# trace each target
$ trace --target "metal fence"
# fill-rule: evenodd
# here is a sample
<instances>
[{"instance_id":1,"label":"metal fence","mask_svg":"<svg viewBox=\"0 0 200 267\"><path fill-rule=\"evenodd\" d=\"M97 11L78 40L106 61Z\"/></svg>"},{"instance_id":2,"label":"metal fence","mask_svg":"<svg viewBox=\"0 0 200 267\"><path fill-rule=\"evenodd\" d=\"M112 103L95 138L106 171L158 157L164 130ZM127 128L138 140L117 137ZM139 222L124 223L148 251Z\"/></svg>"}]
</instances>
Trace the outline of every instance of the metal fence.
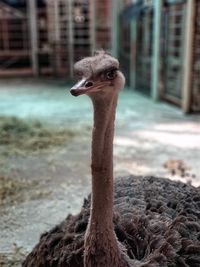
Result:
<instances>
[{"instance_id":1,"label":"metal fence","mask_svg":"<svg viewBox=\"0 0 200 267\"><path fill-rule=\"evenodd\" d=\"M200 0L164 0L160 1L144 0L133 1L129 0L53 0L43 1L43 6L36 0L27 0L25 6L13 6L0 2L0 76L13 75L53 75L73 78L73 66L75 62L83 57L90 55L97 49L104 49L111 53L111 42L114 55L119 57L122 68L126 75L128 85L151 96L154 100L163 99L175 103L186 112L200 110L200 23Z\"/></svg>"},{"instance_id":2,"label":"metal fence","mask_svg":"<svg viewBox=\"0 0 200 267\"><path fill-rule=\"evenodd\" d=\"M27 0L25 6L21 7L14 7L7 4L0 4L0 75L19 74L50 75L61 75L67 77L73 77L73 63L81 58L92 54L94 50L102 48L109 51L111 47L111 1L101 0L103 1L89 0L64 0L44 1L43 5L39 4L37 0ZM5 9L10 15L5 16Z\"/></svg>"},{"instance_id":3,"label":"metal fence","mask_svg":"<svg viewBox=\"0 0 200 267\"><path fill-rule=\"evenodd\" d=\"M152 74L151 76L152 64L152 49L153 27L153 18L154 20L153 12L152 8L148 8L141 14L138 20L136 31L136 51L137 49L136 58L136 74L135 87L136 89L145 93L149 96L151 92Z\"/></svg>"},{"instance_id":4,"label":"metal fence","mask_svg":"<svg viewBox=\"0 0 200 267\"><path fill-rule=\"evenodd\" d=\"M2 2L0 2L0 74L5 75L10 72L15 74L16 68L20 68L22 73L31 73L30 62L30 57L29 55L30 47L28 29L28 20L26 12L24 8L20 10L8 6Z\"/></svg>"},{"instance_id":5,"label":"metal fence","mask_svg":"<svg viewBox=\"0 0 200 267\"><path fill-rule=\"evenodd\" d=\"M121 15L124 19L119 25L119 53L123 68L130 81L130 87L142 92L150 96L155 100L161 99L173 103L182 108L184 112L196 111L200 111L200 0L176 0L150 1L139 0L122 9Z\"/></svg>"},{"instance_id":6,"label":"metal fence","mask_svg":"<svg viewBox=\"0 0 200 267\"><path fill-rule=\"evenodd\" d=\"M182 96L183 76L183 64L185 37L186 7L186 3L176 3L168 5L162 9L162 17L164 20L162 25L163 27L161 30L163 31L162 36L163 39L161 53L162 51L162 64L161 66L162 70L163 94L163 98L164 98L180 105Z\"/></svg>"},{"instance_id":7,"label":"metal fence","mask_svg":"<svg viewBox=\"0 0 200 267\"><path fill-rule=\"evenodd\" d=\"M119 33L119 48L118 54L120 62L120 65L123 71L126 75L126 84L129 85L130 85L130 78L129 80L130 74L130 59L131 48L130 29L130 25L123 22L123 20L121 16L119 19L120 30Z\"/></svg>"},{"instance_id":8,"label":"metal fence","mask_svg":"<svg viewBox=\"0 0 200 267\"><path fill-rule=\"evenodd\" d=\"M195 111L200 111L200 0L197 0L195 6L195 10L194 33L194 40L193 55L193 59L192 78L192 99L191 97L192 103L192 110Z\"/></svg>"}]
</instances>

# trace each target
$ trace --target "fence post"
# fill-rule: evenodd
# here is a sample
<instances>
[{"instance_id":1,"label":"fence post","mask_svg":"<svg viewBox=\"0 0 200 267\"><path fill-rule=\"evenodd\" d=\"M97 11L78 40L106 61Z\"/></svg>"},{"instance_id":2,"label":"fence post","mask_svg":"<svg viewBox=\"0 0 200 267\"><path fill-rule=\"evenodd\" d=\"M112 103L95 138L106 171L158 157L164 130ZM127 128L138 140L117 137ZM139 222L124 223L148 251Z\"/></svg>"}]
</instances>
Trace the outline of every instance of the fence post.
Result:
<instances>
[{"instance_id":1,"label":"fence post","mask_svg":"<svg viewBox=\"0 0 200 267\"><path fill-rule=\"evenodd\" d=\"M55 25L54 26L55 33L54 38L54 44L53 42L54 48L54 61L55 59L54 65L55 69L54 70L56 75L58 75L60 70L61 61L60 54L60 24L59 7L59 2L58 0L54 0L53 3L54 21Z\"/></svg>"},{"instance_id":2,"label":"fence post","mask_svg":"<svg viewBox=\"0 0 200 267\"><path fill-rule=\"evenodd\" d=\"M186 113L190 112L191 100L191 89L192 83L191 85L192 79L191 80L192 68L192 61L194 32L194 7L195 1L187 0L186 7L186 13L185 42L184 52L183 67L183 78L182 99L182 110Z\"/></svg>"},{"instance_id":3,"label":"fence post","mask_svg":"<svg viewBox=\"0 0 200 267\"><path fill-rule=\"evenodd\" d=\"M39 75L38 54L38 38L37 23L37 19L36 4L36 0L28 0L28 6L29 22L30 32L31 50L31 61L33 72L34 75L37 76Z\"/></svg>"},{"instance_id":4,"label":"fence post","mask_svg":"<svg viewBox=\"0 0 200 267\"><path fill-rule=\"evenodd\" d=\"M8 20L3 20L5 19L1 20L2 27L3 31L1 32L2 36L2 43L3 43L2 45L4 50L9 51L9 33L8 24Z\"/></svg>"},{"instance_id":5,"label":"fence post","mask_svg":"<svg viewBox=\"0 0 200 267\"><path fill-rule=\"evenodd\" d=\"M131 33L131 42L130 64L130 85L133 90L136 90L136 51L137 29L137 21L132 19L130 27Z\"/></svg>"},{"instance_id":6,"label":"fence post","mask_svg":"<svg viewBox=\"0 0 200 267\"><path fill-rule=\"evenodd\" d=\"M112 0L112 6L111 4L112 10L112 26L111 37L112 43L111 47L112 54L114 57L118 57L118 35L119 31L118 27L119 13L119 8L120 4L118 0Z\"/></svg>"},{"instance_id":7,"label":"fence post","mask_svg":"<svg viewBox=\"0 0 200 267\"><path fill-rule=\"evenodd\" d=\"M70 78L72 78L74 74L74 45L73 40L74 42L73 23L73 0L65 0L67 1L68 13L67 12L68 18L68 37L69 35L68 48L69 64L70 70Z\"/></svg>"},{"instance_id":8,"label":"fence post","mask_svg":"<svg viewBox=\"0 0 200 267\"><path fill-rule=\"evenodd\" d=\"M151 95L153 99L154 100L158 100L159 96L159 70L160 50L160 28L161 8L162 0L155 0L157 1L153 1L153 11L154 9L153 16L153 45L152 50L153 48L152 59L152 74L151 91Z\"/></svg>"},{"instance_id":9,"label":"fence post","mask_svg":"<svg viewBox=\"0 0 200 267\"><path fill-rule=\"evenodd\" d=\"M89 1L89 8L90 24L90 47L91 45L90 51L91 55L93 55L97 47L96 46L96 0L93 0Z\"/></svg>"}]
</instances>

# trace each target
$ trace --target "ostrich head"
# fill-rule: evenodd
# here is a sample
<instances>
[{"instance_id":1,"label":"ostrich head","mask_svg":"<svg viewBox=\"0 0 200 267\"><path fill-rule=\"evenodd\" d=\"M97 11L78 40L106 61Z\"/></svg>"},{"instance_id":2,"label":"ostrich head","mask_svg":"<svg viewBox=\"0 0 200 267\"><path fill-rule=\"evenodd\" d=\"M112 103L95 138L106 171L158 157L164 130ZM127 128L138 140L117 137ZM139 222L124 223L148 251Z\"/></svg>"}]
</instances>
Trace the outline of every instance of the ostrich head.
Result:
<instances>
[{"instance_id":1,"label":"ostrich head","mask_svg":"<svg viewBox=\"0 0 200 267\"><path fill-rule=\"evenodd\" d=\"M100 52L96 52L94 56L85 58L81 60L76 63L74 68L76 73L80 78L79 82L72 87L70 91L73 96L78 96L84 94L86 94L92 98L99 97L105 97L111 94L115 94L122 90L124 86L125 80L124 76L119 70L119 64L118 60L107 54L103 51L98 51Z\"/></svg>"},{"instance_id":2,"label":"ostrich head","mask_svg":"<svg viewBox=\"0 0 200 267\"><path fill-rule=\"evenodd\" d=\"M119 70L119 61L101 50L92 57L88 57L81 60L75 64L75 71L80 77L79 82L71 88L71 94L77 96L84 94L88 95L91 99L93 103L94 117L92 136L91 170L92 182L91 209L89 221L84 239L84 266L93 266L97 267L104 266L116 266L127 267L127 263L122 265L123 260L119 251L118 243L114 232L113 219L113 146L114 128L115 112L117 104L118 92L124 87L125 79L123 75ZM105 263L103 266L101 263Z\"/></svg>"}]
</instances>

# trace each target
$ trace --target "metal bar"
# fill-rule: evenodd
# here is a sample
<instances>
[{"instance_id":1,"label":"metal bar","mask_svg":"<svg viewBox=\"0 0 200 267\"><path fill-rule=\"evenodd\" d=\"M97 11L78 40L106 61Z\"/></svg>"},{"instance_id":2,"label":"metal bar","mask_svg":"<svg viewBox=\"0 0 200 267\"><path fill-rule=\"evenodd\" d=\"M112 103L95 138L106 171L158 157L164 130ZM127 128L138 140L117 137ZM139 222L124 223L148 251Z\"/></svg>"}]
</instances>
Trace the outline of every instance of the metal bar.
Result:
<instances>
[{"instance_id":1,"label":"metal bar","mask_svg":"<svg viewBox=\"0 0 200 267\"><path fill-rule=\"evenodd\" d=\"M4 20L3 22L2 20L2 31L3 39L2 37L3 41L3 46L4 50L9 50L9 32L8 21Z\"/></svg>"},{"instance_id":2,"label":"metal bar","mask_svg":"<svg viewBox=\"0 0 200 267\"><path fill-rule=\"evenodd\" d=\"M59 14L59 0L55 0L53 1L54 5L53 7L54 9L54 27L55 31L54 42L55 56L54 54L55 62L55 69L57 75L59 73L60 65L60 60L61 62L60 55L60 31Z\"/></svg>"},{"instance_id":3,"label":"metal bar","mask_svg":"<svg viewBox=\"0 0 200 267\"><path fill-rule=\"evenodd\" d=\"M60 39L60 34L59 19L59 5L58 0L54 0L53 2L54 4L54 8L55 24L55 39L56 43L59 43Z\"/></svg>"},{"instance_id":4,"label":"metal bar","mask_svg":"<svg viewBox=\"0 0 200 267\"><path fill-rule=\"evenodd\" d=\"M26 25L24 21L22 23L22 34L23 48L24 50L27 46L27 38L25 32L26 34Z\"/></svg>"},{"instance_id":5,"label":"metal bar","mask_svg":"<svg viewBox=\"0 0 200 267\"><path fill-rule=\"evenodd\" d=\"M29 20L30 31L31 49L31 62L34 76L38 76L39 72L38 61L38 57L37 53L38 51L38 39L37 22L36 4L36 1L34 0L28 0L28 4Z\"/></svg>"},{"instance_id":6,"label":"metal bar","mask_svg":"<svg viewBox=\"0 0 200 267\"><path fill-rule=\"evenodd\" d=\"M131 52L130 58L131 56L130 65L130 85L133 90L136 90L136 45L137 35L136 37L137 31L137 24L136 20L132 20L131 23L130 27L131 31L131 43L130 54Z\"/></svg>"},{"instance_id":7,"label":"metal bar","mask_svg":"<svg viewBox=\"0 0 200 267\"><path fill-rule=\"evenodd\" d=\"M74 74L74 45L73 40L74 42L73 33L73 12L72 14L73 8L73 0L66 0L66 7L68 14L68 54L69 60L70 74L70 78L72 78Z\"/></svg>"},{"instance_id":8,"label":"metal bar","mask_svg":"<svg viewBox=\"0 0 200 267\"><path fill-rule=\"evenodd\" d=\"M158 100L159 96L159 69L160 49L160 23L161 15L160 17L161 11L161 1L155 1L153 2L154 6L154 13L153 26L153 44L152 67L152 72L151 95L154 100Z\"/></svg>"},{"instance_id":9,"label":"metal bar","mask_svg":"<svg viewBox=\"0 0 200 267\"><path fill-rule=\"evenodd\" d=\"M183 67L184 65L183 74L183 78L182 97L182 110L186 113L190 112L191 104L191 96L192 76L192 60L194 33L194 15L195 11L194 6L194 1L188 0L186 4L186 8L187 12L186 13L186 23L187 27L185 27L185 41L184 58Z\"/></svg>"},{"instance_id":10,"label":"metal bar","mask_svg":"<svg viewBox=\"0 0 200 267\"><path fill-rule=\"evenodd\" d=\"M112 46L111 51L112 49L112 55L116 57L118 57L118 52L119 46L118 48L119 38L119 15L118 17L119 9L119 1L117 0L112 0L112 29L111 34Z\"/></svg>"},{"instance_id":11,"label":"metal bar","mask_svg":"<svg viewBox=\"0 0 200 267\"><path fill-rule=\"evenodd\" d=\"M91 0L89 3L90 25L90 44L91 56L94 53L97 47L96 46L96 0Z\"/></svg>"},{"instance_id":12,"label":"metal bar","mask_svg":"<svg viewBox=\"0 0 200 267\"><path fill-rule=\"evenodd\" d=\"M52 34L54 27L53 28L54 22L54 16L52 14L52 5L53 5L52 1L47 1L46 3L47 7L46 5L47 13L47 23L48 21L47 26L48 41L51 45L52 44L53 38Z\"/></svg>"},{"instance_id":13,"label":"metal bar","mask_svg":"<svg viewBox=\"0 0 200 267\"><path fill-rule=\"evenodd\" d=\"M25 50L25 49L23 50L19 49L21 50L16 49L14 50L0 50L1 51L0 56L1 57L13 56L26 57L30 55L30 54L29 50Z\"/></svg>"}]
</instances>

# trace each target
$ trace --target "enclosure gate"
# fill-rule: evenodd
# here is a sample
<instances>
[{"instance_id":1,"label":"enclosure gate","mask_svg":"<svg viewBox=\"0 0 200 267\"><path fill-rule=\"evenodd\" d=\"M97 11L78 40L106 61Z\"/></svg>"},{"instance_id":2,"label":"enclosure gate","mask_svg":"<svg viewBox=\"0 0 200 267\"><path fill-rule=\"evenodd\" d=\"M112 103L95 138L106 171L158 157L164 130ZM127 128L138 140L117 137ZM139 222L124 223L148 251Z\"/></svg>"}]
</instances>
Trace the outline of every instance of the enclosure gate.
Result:
<instances>
[{"instance_id":1,"label":"enclosure gate","mask_svg":"<svg viewBox=\"0 0 200 267\"><path fill-rule=\"evenodd\" d=\"M73 77L73 68L74 62L82 57L90 55L92 48L93 48L91 44L93 39L94 33L92 28L93 20L91 8L92 8L88 1L83 2L83 1L60 0L58 1L51 1L47 2L47 31L48 33L47 44L43 44L43 47L46 46L49 52L49 66L51 66L51 71L55 74L69 76Z\"/></svg>"},{"instance_id":2,"label":"enclosure gate","mask_svg":"<svg viewBox=\"0 0 200 267\"><path fill-rule=\"evenodd\" d=\"M194 24L195 22L194 29L194 40L193 59L192 79L192 97L191 102L192 108L191 106L192 111L200 111L200 0L196 0L195 7L195 19Z\"/></svg>"},{"instance_id":3,"label":"enclosure gate","mask_svg":"<svg viewBox=\"0 0 200 267\"><path fill-rule=\"evenodd\" d=\"M170 101L176 104L181 105L182 96L183 66L184 41L185 23L186 7L185 3L179 3L175 4L169 4L163 9L162 14L163 22L162 29L162 37L163 41L161 46L162 60L163 63L162 68L162 84L163 82L162 98Z\"/></svg>"},{"instance_id":4,"label":"enclosure gate","mask_svg":"<svg viewBox=\"0 0 200 267\"><path fill-rule=\"evenodd\" d=\"M137 21L136 52L136 72L135 89L143 92L146 94L150 95L151 93L152 66L152 41L153 25L153 11L151 7L150 7L143 11L143 12Z\"/></svg>"},{"instance_id":5,"label":"enclosure gate","mask_svg":"<svg viewBox=\"0 0 200 267\"><path fill-rule=\"evenodd\" d=\"M20 69L20 73L27 74L31 74L30 59L30 48L28 34L28 21L25 10L19 10L15 8L9 6L1 2L0 5L0 75L6 75L10 73L13 74L18 74Z\"/></svg>"},{"instance_id":6,"label":"enclosure gate","mask_svg":"<svg viewBox=\"0 0 200 267\"><path fill-rule=\"evenodd\" d=\"M124 22L121 16L120 15L119 22L118 20L120 30L119 33L119 48L120 48L118 52L119 55L120 67L125 75L126 77L126 84L129 85L130 85L130 79L129 81L130 73L130 47L131 49L130 43L131 45L130 36L130 28L131 30L130 24L128 24L124 23Z\"/></svg>"},{"instance_id":7,"label":"enclosure gate","mask_svg":"<svg viewBox=\"0 0 200 267\"><path fill-rule=\"evenodd\" d=\"M93 53L95 49L102 48L109 51L111 42L111 1L104 0L100 1L92 0L58 0L46 1L42 4L35 0L27 0L23 10L20 8L13 8L12 6L4 4L4 9L9 10L10 13L16 13L15 19L11 16L5 18L3 7L0 7L0 74L6 72L11 73L11 69L14 65L18 70L23 61L22 57L26 57L27 68L36 75L47 74L61 75L65 77L73 77L73 65L78 60ZM4 60L1 55L10 55L10 58ZM20 63L14 64L18 55L20 58ZM12 29L5 26L12 23Z\"/></svg>"}]
</instances>

